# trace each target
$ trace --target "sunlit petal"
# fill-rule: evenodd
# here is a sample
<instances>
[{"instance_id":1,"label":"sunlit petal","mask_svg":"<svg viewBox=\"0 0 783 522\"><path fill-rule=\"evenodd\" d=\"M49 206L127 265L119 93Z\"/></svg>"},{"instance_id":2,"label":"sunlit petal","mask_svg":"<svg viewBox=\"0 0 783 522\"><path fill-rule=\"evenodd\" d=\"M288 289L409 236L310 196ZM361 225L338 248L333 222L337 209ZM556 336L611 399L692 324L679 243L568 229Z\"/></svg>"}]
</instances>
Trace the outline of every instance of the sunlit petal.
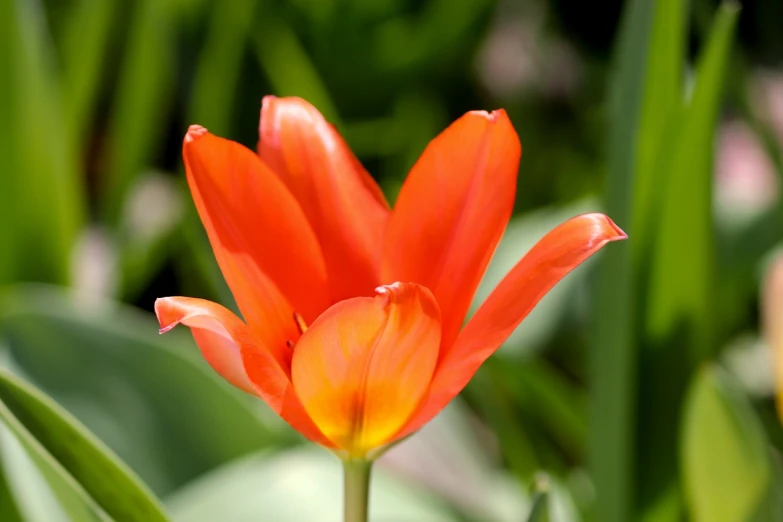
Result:
<instances>
[{"instance_id":1,"label":"sunlit petal","mask_svg":"<svg viewBox=\"0 0 783 522\"><path fill-rule=\"evenodd\" d=\"M278 98L268 95L263 101L260 124L259 155L279 176L299 202L320 243L329 276L329 285L333 302L350 297L369 295L380 282L378 275L383 236L389 212L388 206L380 189L354 156L338 133L311 104L298 98Z\"/></svg>"},{"instance_id":2,"label":"sunlit petal","mask_svg":"<svg viewBox=\"0 0 783 522\"><path fill-rule=\"evenodd\" d=\"M445 347L433 379L432 386L425 402L401 434L406 435L418 429L436 414L463 389L481 365L508 337L546 293L569 272L609 242L623 239L627 236L606 215L593 213L575 217L552 230L533 247L499 284L461 332L453 346Z\"/></svg>"},{"instance_id":3,"label":"sunlit petal","mask_svg":"<svg viewBox=\"0 0 783 522\"><path fill-rule=\"evenodd\" d=\"M388 225L382 264L383 281L414 281L431 289L440 306L443 319L443 344L448 345L456 338L475 292L512 212L521 147L517 136L505 112L501 110L489 114L485 112L470 112L455 122L431 142L411 171L401 190Z\"/></svg>"},{"instance_id":4,"label":"sunlit petal","mask_svg":"<svg viewBox=\"0 0 783 522\"><path fill-rule=\"evenodd\" d=\"M264 399L270 407L299 432L314 441L331 446L305 412L293 391L290 379L272 355L254 335L250 328L229 310L220 305L206 300L184 297L168 297L156 300L155 309L163 333L180 324L188 326L205 359L222 377L235 386ZM246 372L247 360L252 361L252 368Z\"/></svg>"},{"instance_id":5,"label":"sunlit petal","mask_svg":"<svg viewBox=\"0 0 783 522\"><path fill-rule=\"evenodd\" d=\"M308 413L326 436L339 448L355 456L362 456L368 451L389 442L419 404L429 385L436 362L440 337L440 320L438 307L431 293L425 288L415 284L396 283L379 289L377 297L359 297L343 301L330 308L304 334L294 349L292 376L296 391Z\"/></svg>"},{"instance_id":6,"label":"sunlit petal","mask_svg":"<svg viewBox=\"0 0 783 522\"><path fill-rule=\"evenodd\" d=\"M183 151L188 181L198 212L205 227L221 270L246 321L282 364L287 356L286 341L295 339L299 336L292 318L295 310L310 322L329 305L325 268L317 241L298 203L279 180L252 151L236 143L213 136L200 127L192 126L184 140Z\"/></svg>"}]
</instances>

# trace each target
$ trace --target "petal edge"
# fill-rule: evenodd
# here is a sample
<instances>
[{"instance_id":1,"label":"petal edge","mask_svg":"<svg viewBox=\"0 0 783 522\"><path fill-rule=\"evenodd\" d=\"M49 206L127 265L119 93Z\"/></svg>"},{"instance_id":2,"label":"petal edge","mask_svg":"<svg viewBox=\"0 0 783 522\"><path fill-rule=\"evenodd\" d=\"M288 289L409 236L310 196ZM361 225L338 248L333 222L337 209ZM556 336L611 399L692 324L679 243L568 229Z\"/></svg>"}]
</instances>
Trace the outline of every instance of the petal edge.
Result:
<instances>
[{"instance_id":1,"label":"petal edge","mask_svg":"<svg viewBox=\"0 0 783 522\"><path fill-rule=\"evenodd\" d=\"M506 276L481 306L459 335L453 346L442 355L426 400L399 436L405 436L417 430L447 405L466 385L481 365L508 337L546 293L562 278L609 242L626 239L627 235L606 215L593 213L574 217L555 228L542 238L517 264Z\"/></svg>"}]
</instances>

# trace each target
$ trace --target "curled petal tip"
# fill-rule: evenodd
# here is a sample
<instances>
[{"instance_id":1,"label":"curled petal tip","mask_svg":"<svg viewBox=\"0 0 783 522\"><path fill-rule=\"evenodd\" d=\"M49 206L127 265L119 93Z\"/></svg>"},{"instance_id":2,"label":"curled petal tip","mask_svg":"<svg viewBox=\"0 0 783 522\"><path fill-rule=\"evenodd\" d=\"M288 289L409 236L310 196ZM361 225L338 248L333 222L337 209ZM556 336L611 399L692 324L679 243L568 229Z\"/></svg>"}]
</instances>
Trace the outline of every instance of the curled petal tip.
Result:
<instances>
[{"instance_id":1,"label":"curled petal tip","mask_svg":"<svg viewBox=\"0 0 783 522\"><path fill-rule=\"evenodd\" d=\"M607 242L623 240L627 238L627 234L606 215L601 213L588 213L576 217L568 221L577 226L586 227L592 230L592 233L595 237Z\"/></svg>"},{"instance_id":2,"label":"curled petal tip","mask_svg":"<svg viewBox=\"0 0 783 522\"><path fill-rule=\"evenodd\" d=\"M490 122L495 123L501 119L506 118L506 111L503 109L498 109L491 112L489 112L482 110L478 110L470 111L468 114L484 118Z\"/></svg>"},{"instance_id":3,"label":"curled petal tip","mask_svg":"<svg viewBox=\"0 0 783 522\"><path fill-rule=\"evenodd\" d=\"M388 294L394 291L401 289L403 283L397 282L387 285L382 285L375 288L375 292L380 295Z\"/></svg>"},{"instance_id":4,"label":"curled petal tip","mask_svg":"<svg viewBox=\"0 0 783 522\"><path fill-rule=\"evenodd\" d=\"M163 334L169 331L179 324L179 321L171 317L167 298L157 298L154 304L154 310L160 325L159 334Z\"/></svg>"},{"instance_id":5,"label":"curled petal tip","mask_svg":"<svg viewBox=\"0 0 783 522\"><path fill-rule=\"evenodd\" d=\"M159 329L159 334L164 334L173 329L177 324L178 323L173 323Z\"/></svg>"},{"instance_id":6,"label":"curled petal tip","mask_svg":"<svg viewBox=\"0 0 783 522\"><path fill-rule=\"evenodd\" d=\"M190 143L203 136L208 133L207 129L199 125L194 124L189 126L188 130L184 139L184 143Z\"/></svg>"},{"instance_id":7,"label":"curled petal tip","mask_svg":"<svg viewBox=\"0 0 783 522\"><path fill-rule=\"evenodd\" d=\"M602 215L603 218L611 228L613 233L610 235L609 240L614 241L623 240L628 238L627 234L618 226L614 223L612 219L605 215Z\"/></svg>"}]
</instances>

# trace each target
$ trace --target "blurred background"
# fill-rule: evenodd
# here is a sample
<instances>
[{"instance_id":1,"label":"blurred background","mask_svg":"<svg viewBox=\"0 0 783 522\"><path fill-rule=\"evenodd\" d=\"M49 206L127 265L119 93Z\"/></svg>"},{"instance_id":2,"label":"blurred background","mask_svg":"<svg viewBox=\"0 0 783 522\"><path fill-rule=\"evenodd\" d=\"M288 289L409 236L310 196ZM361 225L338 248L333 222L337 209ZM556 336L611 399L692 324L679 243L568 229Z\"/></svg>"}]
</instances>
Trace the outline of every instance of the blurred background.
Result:
<instances>
[{"instance_id":1,"label":"blurred background","mask_svg":"<svg viewBox=\"0 0 783 522\"><path fill-rule=\"evenodd\" d=\"M304 96L338 128L393 203L405 175L430 139L467 110L506 108L523 144L515 214L475 300L477 305L543 233L567 218L586 211L605 211L631 236L578 269L552 291L449 408L429 426L382 458L373 486L373 521L523 521L537 488L548 488L548 520L605 522L702 520L712 522L783 520L780 466L783 432L775 407L774 347L783 348L783 262L783 201L780 196L783 155L783 2L773 0L721 4L713 0L427 0L0 0L0 362L51 396L124 460L165 503L176 521L339 521L341 470L337 459L305 442L261 403L227 386L205 365L185 328L160 339L152 309L156 297L184 294L232 304L184 182L180 140L191 122L254 148L262 95ZM62 492L50 478L58 450L22 444L12 416L37 439L35 427L12 405L0 435L0 520L77 521Z\"/></svg>"}]
</instances>

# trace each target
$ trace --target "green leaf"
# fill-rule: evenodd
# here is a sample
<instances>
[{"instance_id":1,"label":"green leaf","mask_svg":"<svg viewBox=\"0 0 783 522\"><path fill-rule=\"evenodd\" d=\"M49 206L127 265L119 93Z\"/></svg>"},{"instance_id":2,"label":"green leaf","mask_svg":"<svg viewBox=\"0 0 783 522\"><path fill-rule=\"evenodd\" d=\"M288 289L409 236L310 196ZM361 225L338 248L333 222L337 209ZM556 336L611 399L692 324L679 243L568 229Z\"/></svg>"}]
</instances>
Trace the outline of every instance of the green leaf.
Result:
<instances>
[{"instance_id":1,"label":"green leaf","mask_svg":"<svg viewBox=\"0 0 783 522\"><path fill-rule=\"evenodd\" d=\"M0 520L11 522L24 522L25 520L20 513L17 501L11 489L12 484L8 477L14 477L14 475L6 472L7 468L6 464L8 460L4 450L0 450ZM4 436L0 433L0 437Z\"/></svg>"},{"instance_id":2,"label":"green leaf","mask_svg":"<svg viewBox=\"0 0 783 522\"><path fill-rule=\"evenodd\" d=\"M198 123L218 135L227 135L229 127L243 55L247 47L258 0L236 0L228 3L214 2L212 7L214 11L210 17L211 25L199 62L190 103L189 116L189 123Z\"/></svg>"},{"instance_id":3,"label":"green leaf","mask_svg":"<svg viewBox=\"0 0 783 522\"><path fill-rule=\"evenodd\" d=\"M60 481L55 473L43 473L24 446L0 420L0 456L2 456L2 475L6 476L10 495L9 499L18 509L20 520L30 522L70 522L82 515L83 503L79 495L83 493L77 488L72 488L69 483ZM70 509L74 519L68 515L65 507L77 506L78 510ZM49 469L49 460L42 460L44 470ZM90 519L95 513L87 506L87 515ZM53 487L57 489L57 493L54 492ZM59 501L58 496L64 500ZM49 480L45 477L49 474Z\"/></svg>"},{"instance_id":4,"label":"green leaf","mask_svg":"<svg viewBox=\"0 0 783 522\"><path fill-rule=\"evenodd\" d=\"M0 283L21 279L65 283L68 279L71 252L84 218L84 197L77 168L74 144L66 127L59 81L54 61L54 52L41 3L37 0L6 0L0 6L0 130L0 214L0 245Z\"/></svg>"},{"instance_id":5,"label":"green leaf","mask_svg":"<svg viewBox=\"0 0 783 522\"><path fill-rule=\"evenodd\" d=\"M89 516L86 508L98 506L109 516L117 520L140 521L164 521L168 520L159 502L138 479L129 468L74 418L49 398L5 369L0 369L0 418L20 440L48 478L56 476L61 486L68 483L90 497L84 504L84 511L77 520L103 519L100 510Z\"/></svg>"},{"instance_id":6,"label":"green leaf","mask_svg":"<svg viewBox=\"0 0 783 522\"><path fill-rule=\"evenodd\" d=\"M125 197L135 178L146 168L161 144L166 126L160 123L165 118L168 105L166 101L171 94L175 69L173 52L174 0L141 0L132 3L132 13L128 21L129 31L119 76L119 83L111 118L109 137L109 159L102 177L101 198L103 217L113 225L120 217Z\"/></svg>"},{"instance_id":7,"label":"green leaf","mask_svg":"<svg viewBox=\"0 0 783 522\"><path fill-rule=\"evenodd\" d=\"M666 156L665 137L671 122L681 104L683 84L682 75L686 59L685 52L687 3L680 0L661 0L652 4L653 15L645 61L644 82L640 88L642 95L638 124L636 128L635 143L635 168L633 194L633 228L635 239L634 254L636 263L647 254L660 196L660 168L661 158Z\"/></svg>"},{"instance_id":8,"label":"green leaf","mask_svg":"<svg viewBox=\"0 0 783 522\"><path fill-rule=\"evenodd\" d=\"M615 522L627 520L643 513L648 520L673 520L679 518L680 502L676 485L675 430L681 397L694 361L704 354L711 340L710 317L712 269L711 161L713 137L725 65L737 10L723 5L697 71L695 92L686 103L682 85L686 36L686 3L681 0L633 0L628 6L618 45L618 68L613 85L609 173L606 212L629 232L629 242L606 254L597 276L594 337L589 370L592 377L590 455L598 492L597 519ZM668 380L664 398L659 387L662 377ZM693 356L683 358L682 346L690 346Z\"/></svg>"},{"instance_id":9,"label":"green leaf","mask_svg":"<svg viewBox=\"0 0 783 522\"><path fill-rule=\"evenodd\" d=\"M527 519L527 522L549 522L550 520L548 503L549 497L548 486L547 486L538 483L532 500L530 513Z\"/></svg>"},{"instance_id":10,"label":"green leaf","mask_svg":"<svg viewBox=\"0 0 783 522\"><path fill-rule=\"evenodd\" d=\"M510 470L521 480L526 481L531 478L540 465L539 457L530 436L529 430L516 419L515 405L512 397L493 376L490 367L486 366L481 368L472 379L463 392L468 398L481 405L481 411L487 423L497 437L499 444L499 448Z\"/></svg>"},{"instance_id":11,"label":"green leaf","mask_svg":"<svg viewBox=\"0 0 783 522\"><path fill-rule=\"evenodd\" d=\"M67 16L63 17L66 25L62 48L63 62L63 91L68 111L68 133L73 136L78 147L82 149L85 138L89 133L93 119L93 112L97 106L97 96L104 76L101 74L111 47L112 28L115 22L118 3L111 0L81 0L73 3Z\"/></svg>"},{"instance_id":12,"label":"green leaf","mask_svg":"<svg viewBox=\"0 0 783 522\"><path fill-rule=\"evenodd\" d=\"M261 27L256 28L253 34L256 54L260 65L276 94L284 96L300 96L316 106L329 122L340 127L339 114L327 88L305 48L292 28L282 19L267 11L263 19Z\"/></svg>"},{"instance_id":13,"label":"green leaf","mask_svg":"<svg viewBox=\"0 0 783 522\"><path fill-rule=\"evenodd\" d=\"M592 385L589 406L588 457L598 493L595 518L604 522L624 522L630 519L633 505L634 477L635 365L635 294L636 274L632 253L637 241L633 211L637 192L636 177L642 113L647 62L650 53L654 2L650 0L632 0L626 4L619 37L616 43L615 70L611 85L610 98L609 170L605 195L605 212L629 234L629 240L604 253L600 259L595 280L593 311L593 328L588 368Z\"/></svg>"},{"instance_id":14,"label":"green leaf","mask_svg":"<svg viewBox=\"0 0 783 522\"><path fill-rule=\"evenodd\" d=\"M652 267L647 328L651 336L656 339L666 338L676 329L688 323L692 361L697 361L706 355L713 340L711 322L713 303L714 237L712 207L712 163L715 128L721 103L725 72L739 10L735 4L723 3L719 9L708 41L697 68L693 93L682 111L682 116L675 121L665 168L660 172L660 184L665 188L660 204L656 242L652 254Z\"/></svg>"},{"instance_id":15,"label":"green leaf","mask_svg":"<svg viewBox=\"0 0 783 522\"><path fill-rule=\"evenodd\" d=\"M778 521L783 513L779 502L773 509L762 504L770 498L768 492L773 486L772 456L762 427L749 402L725 372L716 366L708 366L695 376L686 402L681 444L683 479L693 522L732 522L741 520Z\"/></svg>"},{"instance_id":16,"label":"green leaf","mask_svg":"<svg viewBox=\"0 0 783 522\"><path fill-rule=\"evenodd\" d=\"M586 412L586 395L544 361L530 358L522 361L512 361L492 358L483 363L493 380L497 382L513 396L516 405L523 412L521 416L534 426L545 430L544 439L548 441L552 440L566 448L573 455L580 456L587 431Z\"/></svg>"},{"instance_id":17,"label":"green leaf","mask_svg":"<svg viewBox=\"0 0 783 522\"><path fill-rule=\"evenodd\" d=\"M158 492L165 492L226 461L259 449L290 441L295 434L257 399L248 396L229 386L204 362L186 328L160 337L157 323L152 316L114 302L84 302L59 289L23 284L4 293L1 300L0 331L7 337L11 353L17 364L50 394L59 399L127 462Z\"/></svg>"}]
</instances>

